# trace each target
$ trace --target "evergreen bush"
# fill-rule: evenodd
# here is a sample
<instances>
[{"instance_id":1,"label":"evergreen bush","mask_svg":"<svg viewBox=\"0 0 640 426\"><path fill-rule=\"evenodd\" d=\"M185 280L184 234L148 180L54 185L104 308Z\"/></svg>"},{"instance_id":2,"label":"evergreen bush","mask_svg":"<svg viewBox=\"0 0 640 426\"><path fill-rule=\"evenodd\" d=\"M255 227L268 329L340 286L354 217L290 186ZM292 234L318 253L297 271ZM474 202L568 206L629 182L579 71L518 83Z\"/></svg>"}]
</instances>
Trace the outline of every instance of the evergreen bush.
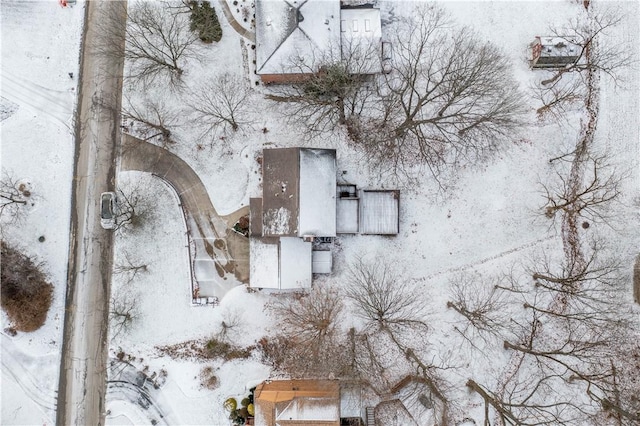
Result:
<instances>
[{"instance_id":1,"label":"evergreen bush","mask_svg":"<svg viewBox=\"0 0 640 426\"><path fill-rule=\"evenodd\" d=\"M215 10L211 5L209 1L190 1L189 4L191 9L190 26L191 31L197 32L200 40L206 43L219 42L222 37L222 29L218 20Z\"/></svg>"}]
</instances>

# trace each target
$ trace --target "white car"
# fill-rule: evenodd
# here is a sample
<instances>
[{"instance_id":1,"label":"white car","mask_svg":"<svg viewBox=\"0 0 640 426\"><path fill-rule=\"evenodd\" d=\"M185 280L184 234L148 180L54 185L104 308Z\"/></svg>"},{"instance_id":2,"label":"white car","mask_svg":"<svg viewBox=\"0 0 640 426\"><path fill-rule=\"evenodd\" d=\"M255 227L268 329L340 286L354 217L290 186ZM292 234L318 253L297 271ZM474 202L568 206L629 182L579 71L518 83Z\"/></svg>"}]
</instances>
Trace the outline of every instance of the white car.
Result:
<instances>
[{"instance_id":1,"label":"white car","mask_svg":"<svg viewBox=\"0 0 640 426\"><path fill-rule=\"evenodd\" d=\"M105 229L114 229L116 226L116 196L114 192L105 192L101 194L100 203L100 208L101 226Z\"/></svg>"}]
</instances>

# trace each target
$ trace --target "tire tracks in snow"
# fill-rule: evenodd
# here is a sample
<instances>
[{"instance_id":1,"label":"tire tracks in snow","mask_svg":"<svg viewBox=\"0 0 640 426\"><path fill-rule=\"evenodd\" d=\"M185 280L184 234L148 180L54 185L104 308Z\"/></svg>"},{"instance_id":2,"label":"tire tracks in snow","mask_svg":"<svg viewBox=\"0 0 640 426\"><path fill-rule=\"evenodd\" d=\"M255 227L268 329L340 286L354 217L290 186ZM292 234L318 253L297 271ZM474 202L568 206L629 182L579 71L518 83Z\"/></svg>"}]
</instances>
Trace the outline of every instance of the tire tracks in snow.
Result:
<instances>
[{"instance_id":1,"label":"tire tracks in snow","mask_svg":"<svg viewBox=\"0 0 640 426\"><path fill-rule=\"evenodd\" d=\"M555 238L557 236L551 235L516 247L509 250L504 251L492 256L479 260L479 261L451 268L441 271L416 279L416 281L423 282L439 276L462 271L469 269L512 254L524 250L528 249Z\"/></svg>"},{"instance_id":2,"label":"tire tracks in snow","mask_svg":"<svg viewBox=\"0 0 640 426\"><path fill-rule=\"evenodd\" d=\"M24 392L34 403L42 408L46 415L52 419L55 418L55 413L57 401L55 387L48 389L39 382L33 372L39 368L43 357L34 357L23 352L14 344L12 340L3 335L1 349L1 364L4 377L10 377ZM53 365L57 365L56 361Z\"/></svg>"},{"instance_id":3,"label":"tire tracks in snow","mask_svg":"<svg viewBox=\"0 0 640 426\"><path fill-rule=\"evenodd\" d=\"M55 119L69 129L71 129L70 122L72 118L74 106L75 93L70 91L61 91L53 90L25 80L12 74L3 69L1 73L2 85L2 96L19 105L24 105L43 113Z\"/></svg>"}]
</instances>

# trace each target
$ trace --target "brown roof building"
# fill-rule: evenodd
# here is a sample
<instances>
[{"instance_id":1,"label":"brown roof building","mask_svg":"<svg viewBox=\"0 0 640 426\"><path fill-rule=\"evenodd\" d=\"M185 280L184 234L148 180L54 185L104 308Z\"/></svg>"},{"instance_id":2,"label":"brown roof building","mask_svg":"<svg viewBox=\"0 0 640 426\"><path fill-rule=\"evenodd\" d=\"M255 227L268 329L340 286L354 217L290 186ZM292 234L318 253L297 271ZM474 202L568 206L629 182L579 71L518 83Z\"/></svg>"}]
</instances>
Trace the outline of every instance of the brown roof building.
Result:
<instances>
[{"instance_id":1,"label":"brown roof building","mask_svg":"<svg viewBox=\"0 0 640 426\"><path fill-rule=\"evenodd\" d=\"M338 381L334 380L279 380L264 382L258 385L254 393L255 415L255 424L263 426L340 426L340 387Z\"/></svg>"}]
</instances>

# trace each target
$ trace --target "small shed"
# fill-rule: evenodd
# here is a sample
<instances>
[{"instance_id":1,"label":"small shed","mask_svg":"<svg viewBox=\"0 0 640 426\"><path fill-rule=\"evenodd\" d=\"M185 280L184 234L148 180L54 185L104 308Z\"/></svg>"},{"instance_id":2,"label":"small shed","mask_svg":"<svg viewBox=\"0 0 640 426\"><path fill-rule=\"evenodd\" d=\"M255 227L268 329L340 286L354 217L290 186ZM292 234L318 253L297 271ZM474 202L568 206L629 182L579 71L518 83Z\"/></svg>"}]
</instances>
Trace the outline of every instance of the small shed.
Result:
<instances>
[{"instance_id":1,"label":"small shed","mask_svg":"<svg viewBox=\"0 0 640 426\"><path fill-rule=\"evenodd\" d=\"M578 62L582 54L582 48L574 38L553 36L554 37L544 37L536 36L534 41L530 44L531 52L531 58L530 63L532 68L537 69L560 69Z\"/></svg>"},{"instance_id":2,"label":"small shed","mask_svg":"<svg viewBox=\"0 0 640 426\"><path fill-rule=\"evenodd\" d=\"M361 234L394 235L398 234L399 230L399 190L362 190L360 196L360 212L359 229Z\"/></svg>"},{"instance_id":3,"label":"small shed","mask_svg":"<svg viewBox=\"0 0 640 426\"><path fill-rule=\"evenodd\" d=\"M339 234L357 234L359 229L358 223L359 209L359 199L356 186L354 185L337 185L337 192L336 219L336 232Z\"/></svg>"},{"instance_id":4,"label":"small shed","mask_svg":"<svg viewBox=\"0 0 640 426\"><path fill-rule=\"evenodd\" d=\"M318 250L314 250L312 253L312 273L323 274L331 274L332 270L332 255L331 251L325 250L322 251Z\"/></svg>"}]
</instances>

